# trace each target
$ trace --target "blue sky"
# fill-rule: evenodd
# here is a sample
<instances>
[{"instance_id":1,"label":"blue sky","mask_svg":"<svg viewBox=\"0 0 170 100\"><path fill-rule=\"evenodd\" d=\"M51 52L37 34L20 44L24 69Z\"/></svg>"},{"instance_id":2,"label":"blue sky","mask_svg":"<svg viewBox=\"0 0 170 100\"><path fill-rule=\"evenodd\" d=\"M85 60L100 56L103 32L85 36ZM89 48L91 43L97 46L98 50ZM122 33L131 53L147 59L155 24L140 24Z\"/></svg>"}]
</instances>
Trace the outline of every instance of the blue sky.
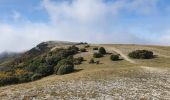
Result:
<instances>
[{"instance_id":1,"label":"blue sky","mask_svg":"<svg viewBox=\"0 0 170 100\"><path fill-rule=\"evenodd\" d=\"M170 0L0 0L0 51L8 50L9 51L20 51L28 49L34 46L38 43L44 41L52 40L73 41L85 41L93 43L120 43L124 44L128 43L133 44L143 44L166 45L170 45Z\"/></svg>"}]
</instances>

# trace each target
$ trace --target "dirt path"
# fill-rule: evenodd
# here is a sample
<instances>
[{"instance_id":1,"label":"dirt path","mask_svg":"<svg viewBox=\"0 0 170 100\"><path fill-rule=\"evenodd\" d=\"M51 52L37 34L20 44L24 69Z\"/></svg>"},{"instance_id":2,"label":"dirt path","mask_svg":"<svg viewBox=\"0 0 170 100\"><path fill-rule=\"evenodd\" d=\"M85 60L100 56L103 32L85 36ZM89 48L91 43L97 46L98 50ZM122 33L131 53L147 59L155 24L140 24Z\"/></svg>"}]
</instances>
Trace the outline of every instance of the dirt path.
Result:
<instances>
[{"instance_id":1,"label":"dirt path","mask_svg":"<svg viewBox=\"0 0 170 100\"><path fill-rule=\"evenodd\" d=\"M124 59L125 60L133 64L138 64L133 60L131 59L125 54L120 50L114 47L111 47L105 46L105 48L111 51L112 51L112 50L121 55Z\"/></svg>"}]
</instances>

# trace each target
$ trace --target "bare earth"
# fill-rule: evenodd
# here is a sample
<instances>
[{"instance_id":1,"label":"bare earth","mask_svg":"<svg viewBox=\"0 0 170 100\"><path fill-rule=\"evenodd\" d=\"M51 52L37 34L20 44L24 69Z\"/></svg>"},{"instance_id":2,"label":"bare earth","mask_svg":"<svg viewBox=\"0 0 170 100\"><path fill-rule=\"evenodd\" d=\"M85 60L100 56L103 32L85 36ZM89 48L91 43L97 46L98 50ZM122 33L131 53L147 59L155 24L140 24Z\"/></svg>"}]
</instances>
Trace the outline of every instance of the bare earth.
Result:
<instances>
[{"instance_id":1,"label":"bare earth","mask_svg":"<svg viewBox=\"0 0 170 100\"><path fill-rule=\"evenodd\" d=\"M80 69L77 72L61 76L53 75L34 82L27 83L23 84L0 87L0 100L83 100L126 100L169 100L170 96L170 47L148 46L126 45L99 45L106 48L108 52L117 53L121 55L124 60L113 62L109 60L109 55L105 55L107 56L96 60L100 60L101 64L97 65L92 65L88 64L88 60L93 57L92 56L93 51L91 46L88 50L90 52L82 53L75 56L83 56L87 60L82 65L76 66L76 69ZM137 60L131 59L127 57L128 52L138 49L142 49L142 48L150 50L152 49L157 57L153 59L147 60Z\"/></svg>"}]
</instances>

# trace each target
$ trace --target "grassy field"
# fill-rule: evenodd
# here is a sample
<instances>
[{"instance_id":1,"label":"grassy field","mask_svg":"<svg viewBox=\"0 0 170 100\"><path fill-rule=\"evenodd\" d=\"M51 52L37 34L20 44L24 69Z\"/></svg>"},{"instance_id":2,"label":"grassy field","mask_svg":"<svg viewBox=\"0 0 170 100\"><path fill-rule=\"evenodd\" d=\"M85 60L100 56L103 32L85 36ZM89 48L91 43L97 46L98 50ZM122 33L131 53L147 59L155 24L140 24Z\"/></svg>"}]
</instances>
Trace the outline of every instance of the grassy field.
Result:
<instances>
[{"instance_id":1,"label":"grassy field","mask_svg":"<svg viewBox=\"0 0 170 100\"><path fill-rule=\"evenodd\" d=\"M87 99L111 100L115 99L120 100L125 99L129 100L133 99L150 100L152 99L157 100L161 99L165 100L170 98L170 73L169 75L170 69L170 47L155 46L133 45L113 45L109 44L107 45L93 45L88 48L88 52L80 53L74 56L77 57L84 57L85 61L80 65L75 66L76 71L70 74L59 76L55 75L49 76L37 81L33 82L15 85L0 87L0 96L1 100L16 100L20 99L27 100L34 99L43 100L49 100L60 99L67 100L74 99L72 100L79 99ZM100 64L90 64L88 63L91 58L93 58L93 47L97 47L102 46L106 48L107 52L112 53L117 53L121 54L122 60L116 61L110 61L110 55L106 55L102 58L94 59L100 61ZM127 55L130 51L137 50L139 49L152 50L156 56L156 58L144 60L137 60L128 58Z\"/></svg>"}]
</instances>

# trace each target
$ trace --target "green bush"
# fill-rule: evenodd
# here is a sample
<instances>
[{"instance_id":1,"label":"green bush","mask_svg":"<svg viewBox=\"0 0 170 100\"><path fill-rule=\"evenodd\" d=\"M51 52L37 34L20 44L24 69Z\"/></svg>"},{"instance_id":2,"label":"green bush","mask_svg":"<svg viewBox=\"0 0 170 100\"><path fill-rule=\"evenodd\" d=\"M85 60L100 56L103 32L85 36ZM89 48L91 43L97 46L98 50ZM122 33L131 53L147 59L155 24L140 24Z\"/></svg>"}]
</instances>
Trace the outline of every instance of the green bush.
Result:
<instances>
[{"instance_id":1,"label":"green bush","mask_svg":"<svg viewBox=\"0 0 170 100\"><path fill-rule=\"evenodd\" d=\"M53 70L53 66L48 65L44 64L43 64L39 66L38 67L36 71L36 73L38 73L42 75L42 76L46 76L51 75L54 71Z\"/></svg>"},{"instance_id":2,"label":"green bush","mask_svg":"<svg viewBox=\"0 0 170 100\"><path fill-rule=\"evenodd\" d=\"M42 74L36 74L38 73L34 74L31 78L32 81L34 81L42 78L43 77Z\"/></svg>"},{"instance_id":3,"label":"green bush","mask_svg":"<svg viewBox=\"0 0 170 100\"><path fill-rule=\"evenodd\" d=\"M84 60L84 58L82 57L77 57L79 58L74 58L74 64L77 65L81 64Z\"/></svg>"},{"instance_id":4,"label":"green bush","mask_svg":"<svg viewBox=\"0 0 170 100\"><path fill-rule=\"evenodd\" d=\"M84 58L82 57L78 57L77 59L82 62L83 60L84 62Z\"/></svg>"},{"instance_id":5,"label":"green bush","mask_svg":"<svg viewBox=\"0 0 170 100\"><path fill-rule=\"evenodd\" d=\"M57 75L62 75L70 73L74 71L74 65L61 65L58 70L57 73Z\"/></svg>"},{"instance_id":6,"label":"green bush","mask_svg":"<svg viewBox=\"0 0 170 100\"><path fill-rule=\"evenodd\" d=\"M91 46L89 45L85 45L85 48L89 48Z\"/></svg>"},{"instance_id":7,"label":"green bush","mask_svg":"<svg viewBox=\"0 0 170 100\"><path fill-rule=\"evenodd\" d=\"M74 70L74 65L72 60L64 59L60 61L54 68L54 70L55 74L60 75L61 75L73 72Z\"/></svg>"},{"instance_id":8,"label":"green bush","mask_svg":"<svg viewBox=\"0 0 170 100\"><path fill-rule=\"evenodd\" d=\"M81 52L85 52L88 51L84 48L80 49Z\"/></svg>"},{"instance_id":9,"label":"green bush","mask_svg":"<svg viewBox=\"0 0 170 100\"><path fill-rule=\"evenodd\" d=\"M118 61L119 59L119 55L111 55L110 58L112 61Z\"/></svg>"},{"instance_id":10,"label":"green bush","mask_svg":"<svg viewBox=\"0 0 170 100\"><path fill-rule=\"evenodd\" d=\"M70 47L67 49L73 51L76 53L79 51L79 48L74 45Z\"/></svg>"},{"instance_id":11,"label":"green bush","mask_svg":"<svg viewBox=\"0 0 170 100\"><path fill-rule=\"evenodd\" d=\"M100 53L94 53L93 56L95 58L100 58L104 56Z\"/></svg>"},{"instance_id":12,"label":"green bush","mask_svg":"<svg viewBox=\"0 0 170 100\"><path fill-rule=\"evenodd\" d=\"M89 64L94 64L95 63L94 59L90 59Z\"/></svg>"},{"instance_id":13,"label":"green bush","mask_svg":"<svg viewBox=\"0 0 170 100\"><path fill-rule=\"evenodd\" d=\"M94 47L93 50L98 50L98 47Z\"/></svg>"},{"instance_id":14,"label":"green bush","mask_svg":"<svg viewBox=\"0 0 170 100\"><path fill-rule=\"evenodd\" d=\"M99 49L99 53L104 54L106 54L106 51L104 47L100 47Z\"/></svg>"},{"instance_id":15,"label":"green bush","mask_svg":"<svg viewBox=\"0 0 170 100\"><path fill-rule=\"evenodd\" d=\"M31 73L27 73L23 74L17 75L18 80L19 78L19 83L30 82L31 81L31 77L35 74Z\"/></svg>"},{"instance_id":16,"label":"green bush","mask_svg":"<svg viewBox=\"0 0 170 100\"><path fill-rule=\"evenodd\" d=\"M53 66L57 65L57 63L63 58L61 56L57 55L54 55L46 57L46 63L49 65Z\"/></svg>"},{"instance_id":17,"label":"green bush","mask_svg":"<svg viewBox=\"0 0 170 100\"><path fill-rule=\"evenodd\" d=\"M19 82L19 79L17 77L13 76L8 76L6 77L1 77L0 80L0 86L8 85L11 84L15 84Z\"/></svg>"},{"instance_id":18,"label":"green bush","mask_svg":"<svg viewBox=\"0 0 170 100\"><path fill-rule=\"evenodd\" d=\"M134 51L128 54L129 57L136 59L150 59L154 57L154 56L152 51L144 50L138 50Z\"/></svg>"},{"instance_id":19,"label":"green bush","mask_svg":"<svg viewBox=\"0 0 170 100\"><path fill-rule=\"evenodd\" d=\"M24 66L26 67L24 69L30 72L35 72L37 70L37 66L36 66L32 64L28 66Z\"/></svg>"}]
</instances>

